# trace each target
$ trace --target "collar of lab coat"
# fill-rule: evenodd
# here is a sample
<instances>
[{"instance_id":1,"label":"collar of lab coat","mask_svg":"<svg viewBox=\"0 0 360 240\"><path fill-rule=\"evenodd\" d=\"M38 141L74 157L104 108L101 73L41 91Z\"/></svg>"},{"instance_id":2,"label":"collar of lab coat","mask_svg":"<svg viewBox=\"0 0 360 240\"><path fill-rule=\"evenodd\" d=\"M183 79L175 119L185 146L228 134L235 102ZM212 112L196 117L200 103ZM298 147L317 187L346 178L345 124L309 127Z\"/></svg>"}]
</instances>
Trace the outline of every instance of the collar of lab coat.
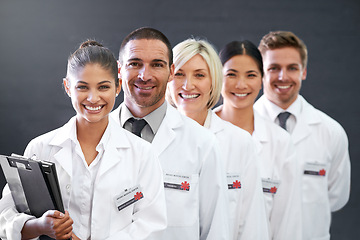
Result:
<instances>
[{"instance_id":1,"label":"collar of lab coat","mask_svg":"<svg viewBox=\"0 0 360 240\"><path fill-rule=\"evenodd\" d=\"M104 148L105 150L101 161L102 161L98 174L98 177L105 173L107 170L111 169L115 165L119 163L123 160L121 155L117 149L130 148L130 144L128 138L125 133L123 129L109 116L109 123L106 131L109 131L110 136L109 140ZM76 129L76 117L72 117L70 121L60 128L52 140L51 139L50 145L55 146L61 148L54 155L54 160L59 163L69 176L72 176L72 143L71 137Z\"/></svg>"},{"instance_id":2,"label":"collar of lab coat","mask_svg":"<svg viewBox=\"0 0 360 240\"><path fill-rule=\"evenodd\" d=\"M211 111L211 120L209 130L215 134L224 130L224 125L225 121L223 120L218 116L216 114L214 111Z\"/></svg>"},{"instance_id":3,"label":"collar of lab coat","mask_svg":"<svg viewBox=\"0 0 360 240\"><path fill-rule=\"evenodd\" d=\"M321 122L321 118L318 113L316 109L310 104L301 96L299 94L298 98L299 96L301 103L302 110L301 108L301 113L298 119L294 129L291 135L294 143L295 144L297 143L311 134L311 130L310 126L313 125L319 124Z\"/></svg>"},{"instance_id":4,"label":"collar of lab coat","mask_svg":"<svg viewBox=\"0 0 360 240\"><path fill-rule=\"evenodd\" d=\"M310 104L300 95L298 97L301 103L299 107L301 107L301 112L296 120L296 124L294 129L291 135L294 143L295 144L302 140L311 134L311 130L310 126L318 124L321 122L321 118L318 113L316 109ZM270 116L267 109L266 104L273 104L263 94L255 104L255 108L261 115L266 116Z\"/></svg>"},{"instance_id":5,"label":"collar of lab coat","mask_svg":"<svg viewBox=\"0 0 360 240\"><path fill-rule=\"evenodd\" d=\"M184 123L183 120L184 116L180 114L177 110L165 101L166 105L167 104L165 117L162 121L158 130L152 142L153 148L158 156L173 142L176 136L176 129L182 127ZM120 126L120 117L119 119L120 110L124 103L123 103L110 114L116 123Z\"/></svg>"},{"instance_id":6,"label":"collar of lab coat","mask_svg":"<svg viewBox=\"0 0 360 240\"><path fill-rule=\"evenodd\" d=\"M262 149L263 144L267 142L271 141L271 137L269 134L269 133L266 128L265 123L266 120L262 117L261 118L260 114L255 111L254 112L254 131L252 135L252 136L255 141L256 146L258 153L260 153Z\"/></svg>"}]
</instances>

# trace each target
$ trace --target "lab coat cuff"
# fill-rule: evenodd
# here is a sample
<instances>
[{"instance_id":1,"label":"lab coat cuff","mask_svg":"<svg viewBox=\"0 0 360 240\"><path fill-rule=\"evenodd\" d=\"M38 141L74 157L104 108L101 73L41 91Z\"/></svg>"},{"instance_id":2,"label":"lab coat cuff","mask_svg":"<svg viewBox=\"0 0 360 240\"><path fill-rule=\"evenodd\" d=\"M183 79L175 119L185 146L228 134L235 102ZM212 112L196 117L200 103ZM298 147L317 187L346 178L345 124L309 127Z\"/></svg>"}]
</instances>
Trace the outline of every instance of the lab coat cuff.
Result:
<instances>
[{"instance_id":1,"label":"lab coat cuff","mask_svg":"<svg viewBox=\"0 0 360 240\"><path fill-rule=\"evenodd\" d=\"M31 219L33 219L36 217L22 213L19 213L12 208L7 211L4 216L7 221L6 232L6 236L8 240L16 240L21 239L21 232L25 223L26 222Z\"/></svg>"}]
</instances>

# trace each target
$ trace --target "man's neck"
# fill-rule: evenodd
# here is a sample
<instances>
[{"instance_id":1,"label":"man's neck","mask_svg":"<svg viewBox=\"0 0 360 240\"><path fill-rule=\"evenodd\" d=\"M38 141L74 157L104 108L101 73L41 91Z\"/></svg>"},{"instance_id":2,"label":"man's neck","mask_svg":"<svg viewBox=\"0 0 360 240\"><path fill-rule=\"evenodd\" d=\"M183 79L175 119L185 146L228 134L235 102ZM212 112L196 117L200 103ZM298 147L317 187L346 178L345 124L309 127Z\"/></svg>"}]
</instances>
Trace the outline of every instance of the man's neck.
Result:
<instances>
[{"instance_id":1,"label":"man's neck","mask_svg":"<svg viewBox=\"0 0 360 240\"><path fill-rule=\"evenodd\" d=\"M274 101L266 97L266 95L264 96L271 102L284 110L286 110L295 102L298 97L298 95L293 99L291 99L291 101L284 102L278 101Z\"/></svg>"},{"instance_id":2,"label":"man's neck","mask_svg":"<svg viewBox=\"0 0 360 240\"><path fill-rule=\"evenodd\" d=\"M159 101L155 104L151 106L145 107L137 105L137 104L130 101L127 101L126 97L124 100L124 103L134 117L138 118L142 118L154 111L158 108L164 103L165 99L163 99Z\"/></svg>"}]
</instances>

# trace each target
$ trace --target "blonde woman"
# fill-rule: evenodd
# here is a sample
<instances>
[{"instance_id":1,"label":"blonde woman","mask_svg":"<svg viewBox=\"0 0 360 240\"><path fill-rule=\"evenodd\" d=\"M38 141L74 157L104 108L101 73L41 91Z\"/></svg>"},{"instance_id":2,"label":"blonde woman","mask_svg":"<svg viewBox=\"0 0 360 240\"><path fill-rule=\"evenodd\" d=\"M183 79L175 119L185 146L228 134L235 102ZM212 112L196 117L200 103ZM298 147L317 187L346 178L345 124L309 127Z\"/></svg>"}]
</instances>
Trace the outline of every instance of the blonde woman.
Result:
<instances>
[{"instance_id":1,"label":"blonde woman","mask_svg":"<svg viewBox=\"0 0 360 240\"><path fill-rule=\"evenodd\" d=\"M175 77L169 81L167 88L167 100L183 114L191 118L214 133L218 140L222 152L222 156L227 174L230 220L231 239L245 239L249 240L256 239L261 240L268 239L268 234L263 197L261 191L261 184L257 164L257 157L254 144L249 134L245 131L227 122L222 120L210 110L217 102L219 98L222 84L222 66L216 51L207 41L193 39L189 39L180 43L173 48L175 71Z\"/></svg>"}]
</instances>

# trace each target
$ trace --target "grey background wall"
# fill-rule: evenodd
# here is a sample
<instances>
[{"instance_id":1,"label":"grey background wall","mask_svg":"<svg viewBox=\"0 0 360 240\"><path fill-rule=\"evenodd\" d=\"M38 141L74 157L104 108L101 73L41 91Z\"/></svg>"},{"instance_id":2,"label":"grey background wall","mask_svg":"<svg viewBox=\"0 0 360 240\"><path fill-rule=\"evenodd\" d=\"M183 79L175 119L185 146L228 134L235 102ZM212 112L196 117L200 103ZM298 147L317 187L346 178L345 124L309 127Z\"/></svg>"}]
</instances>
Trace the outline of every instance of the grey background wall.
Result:
<instances>
[{"instance_id":1,"label":"grey background wall","mask_svg":"<svg viewBox=\"0 0 360 240\"><path fill-rule=\"evenodd\" d=\"M117 55L121 40L131 31L140 26L151 26L163 31L169 38L173 45L191 36L199 36L208 39L218 50L231 40L248 39L257 44L262 36L272 30L289 30L294 32L304 40L309 50L309 63L307 80L303 84L302 93L312 104L340 122L347 132L350 143L350 155L352 162L352 188L350 201L345 208L333 214L332 239L359 239L360 229L356 221L359 214L360 191L359 180L360 135L359 80L360 4L359 0L320 0L312 1L264 0L180 1L176 0L160 1L131 1L109 0L100 1L34 0L25 1L13 0L0 0L0 137L0 154L22 153L30 139L62 125L75 113L68 98L63 91L62 80L66 73L67 56L78 47L79 43L88 38L93 38L100 41ZM0 172L0 189L6 183ZM117 100L116 106L123 100L121 95Z\"/></svg>"}]
</instances>

